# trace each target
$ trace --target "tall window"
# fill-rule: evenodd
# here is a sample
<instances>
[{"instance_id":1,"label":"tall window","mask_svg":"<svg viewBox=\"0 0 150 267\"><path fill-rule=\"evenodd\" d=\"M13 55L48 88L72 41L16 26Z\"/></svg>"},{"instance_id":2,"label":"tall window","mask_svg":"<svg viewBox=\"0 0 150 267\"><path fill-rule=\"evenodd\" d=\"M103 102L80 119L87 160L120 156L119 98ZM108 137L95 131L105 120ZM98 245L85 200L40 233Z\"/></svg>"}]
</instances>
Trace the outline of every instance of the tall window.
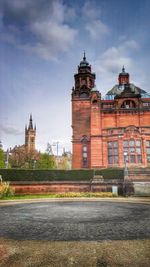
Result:
<instances>
[{"instance_id":1,"label":"tall window","mask_svg":"<svg viewBox=\"0 0 150 267\"><path fill-rule=\"evenodd\" d=\"M86 85L86 79L82 79L82 85Z\"/></svg>"},{"instance_id":2,"label":"tall window","mask_svg":"<svg viewBox=\"0 0 150 267\"><path fill-rule=\"evenodd\" d=\"M130 139L132 140L126 140L123 142L124 152L127 152L127 161L130 163L142 163L142 159L141 146L141 142L140 140L136 140L132 139L134 140Z\"/></svg>"},{"instance_id":3,"label":"tall window","mask_svg":"<svg viewBox=\"0 0 150 267\"><path fill-rule=\"evenodd\" d=\"M88 154L87 145L85 144L83 144L82 149L82 155L83 163L83 167L87 167L88 165Z\"/></svg>"},{"instance_id":4,"label":"tall window","mask_svg":"<svg viewBox=\"0 0 150 267\"><path fill-rule=\"evenodd\" d=\"M113 142L108 142L108 162L110 165L117 164L118 164L118 142L116 141L111 141Z\"/></svg>"},{"instance_id":5,"label":"tall window","mask_svg":"<svg viewBox=\"0 0 150 267\"><path fill-rule=\"evenodd\" d=\"M147 140L146 143L146 149L147 159L147 163L149 163L150 165L150 140Z\"/></svg>"}]
</instances>

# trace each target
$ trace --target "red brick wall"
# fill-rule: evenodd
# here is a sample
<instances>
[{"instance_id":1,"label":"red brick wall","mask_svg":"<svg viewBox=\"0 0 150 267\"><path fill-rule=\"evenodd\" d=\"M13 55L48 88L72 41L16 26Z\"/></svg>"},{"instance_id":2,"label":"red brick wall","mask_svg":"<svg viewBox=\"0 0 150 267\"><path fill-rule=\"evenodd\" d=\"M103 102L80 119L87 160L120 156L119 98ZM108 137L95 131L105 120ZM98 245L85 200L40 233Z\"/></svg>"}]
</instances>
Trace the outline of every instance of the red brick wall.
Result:
<instances>
[{"instance_id":1,"label":"red brick wall","mask_svg":"<svg viewBox=\"0 0 150 267\"><path fill-rule=\"evenodd\" d=\"M88 182L74 182L54 183L54 182L47 184L34 184L30 183L26 184L15 184L15 182L13 182L13 185L11 185L15 191L15 194L45 194L56 193L75 192L111 192L112 190L112 186L115 185L117 185L120 190L122 189L123 185L120 181L116 184L116 182L112 183L90 184L92 183Z\"/></svg>"},{"instance_id":2,"label":"red brick wall","mask_svg":"<svg viewBox=\"0 0 150 267\"><path fill-rule=\"evenodd\" d=\"M53 193L57 193L74 192L86 192L90 191L90 184L88 183L82 183L84 184L76 183L56 183L57 184L53 183L49 184L37 184L17 185L19 184L11 186L14 188L15 192L15 194L38 194Z\"/></svg>"},{"instance_id":3,"label":"red brick wall","mask_svg":"<svg viewBox=\"0 0 150 267\"><path fill-rule=\"evenodd\" d=\"M73 151L72 168L75 169L79 169L83 167L82 164L82 147L81 140L85 134L88 138L90 135L90 101L83 100L77 101L79 100L73 100L72 103L72 118L73 138ZM90 157L89 155L88 162L90 165Z\"/></svg>"},{"instance_id":4,"label":"red brick wall","mask_svg":"<svg viewBox=\"0 0 150 267\"><path fill-rule=\"evenodd\" d=\"M106 101L98 99L97 103L92 103L92 98L88 100L83 100L78 98L72 101L72 115L73 137L73 163L72 167L76 169L83 168L82 159L82 146L81 139L85 135L89 137L88 150L88 168L95 168L108 167L108 161L107 142L112 140L118 141L119 145L118 147L119 151L119 162L116 166L120 167L124 166L123 152L123 138L129 139L131 138L136 139L140 139L142 144L145 142L144 140L150 140L150 134L141 132L129 134L128 136L117 134L113 134L109 136L108 133L103 133L103 131L109 129L114 128L123 129L127 127L132 125L136 127L141 127L150 126L150 111L134 110L134 109L129 112L126 110L119 109L125 99L119 99L112 102L111 100L111 104L114 103L114 106L119 108L117 108L114 113L110 108L110 113L105 111L101 109L101 102L103 105ZM142 146L142 156L143 162L138 166L147 166L146 152L143 144ZM141 105L139 99L132 99L137 105ZM134 166L136 164L130 164L130 166Z\"/></svg>"}]
</instances>

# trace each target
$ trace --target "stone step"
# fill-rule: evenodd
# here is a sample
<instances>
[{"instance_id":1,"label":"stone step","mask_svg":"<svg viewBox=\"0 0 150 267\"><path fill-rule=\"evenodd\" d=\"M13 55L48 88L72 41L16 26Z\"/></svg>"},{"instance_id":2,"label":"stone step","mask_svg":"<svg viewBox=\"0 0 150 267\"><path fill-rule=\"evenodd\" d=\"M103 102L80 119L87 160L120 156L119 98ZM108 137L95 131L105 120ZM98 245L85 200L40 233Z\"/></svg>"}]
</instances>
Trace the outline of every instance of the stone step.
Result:
<instances>
[{"instance_id":1,"label":"stone step","mask_svg":"<svg viewBox=\"0 0 150 267\"><path fill-rule=\"evenodd\" d=\"M150 173L132 173L128 172L128 176L129 175L133 176L131 175L136 176L138 175L139 176L145 175L146 176L150 176Z\"/></svg>"},{"instance_id":2,"label":"stone step","mask_svg":"<svg viewBox=\"0 0 150 267\"><path fill-rule=\"evenodd\" d=\"M128 179L131 180L142 180L140 181L145 180L149 181L148 180L150 181L150 177L144 176L140 177L142 176L128 176Z\"/></svg>"}]
</instances>

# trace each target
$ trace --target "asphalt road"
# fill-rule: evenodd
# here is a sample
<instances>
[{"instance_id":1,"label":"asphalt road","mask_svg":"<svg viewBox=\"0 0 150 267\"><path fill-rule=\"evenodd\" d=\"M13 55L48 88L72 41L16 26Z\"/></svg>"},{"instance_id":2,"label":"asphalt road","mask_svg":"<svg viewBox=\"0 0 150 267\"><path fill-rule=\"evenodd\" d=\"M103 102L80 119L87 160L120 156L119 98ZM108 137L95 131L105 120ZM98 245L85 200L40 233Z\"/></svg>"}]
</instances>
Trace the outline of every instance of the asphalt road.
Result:
<instances>
[{"instance_id":1,"label":"asphalt road","mask_svg":"<svg viewBox=\"0 0 150 267\"><path fill-rule=\"evenodd\" d=\"M72 201L66 202L65 201L59 202L46 202L25 204L9 205L0 206L0 237L22 240L47 240L72 241L85 240L89 241L91 240L95 241L102 240L115 240L150 239L150 205L146 204L130 203L123 203L104 201L82 201L76 202Z\"/></svg>"}]
</instances>

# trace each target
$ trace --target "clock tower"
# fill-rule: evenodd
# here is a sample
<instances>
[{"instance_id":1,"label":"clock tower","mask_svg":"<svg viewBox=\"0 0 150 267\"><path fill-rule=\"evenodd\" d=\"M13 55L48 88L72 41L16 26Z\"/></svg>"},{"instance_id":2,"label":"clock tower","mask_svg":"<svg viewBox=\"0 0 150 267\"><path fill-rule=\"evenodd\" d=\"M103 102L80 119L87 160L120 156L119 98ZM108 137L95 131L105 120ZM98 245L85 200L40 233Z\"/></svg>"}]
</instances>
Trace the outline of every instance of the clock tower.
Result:
<instances>
[{"instance_id":1,"label":"clock tower","mask_svg":"<svg viewBox=\"0 0 150 267\"><path fill-rule=\"evenodd\" d=\"M28 128L26 125L25 128L25 147L28 152L35 151L35 145L36 129L36 124L33 128L32 115L30 115L29 123Z\"/></svg>"}]
</instances>

